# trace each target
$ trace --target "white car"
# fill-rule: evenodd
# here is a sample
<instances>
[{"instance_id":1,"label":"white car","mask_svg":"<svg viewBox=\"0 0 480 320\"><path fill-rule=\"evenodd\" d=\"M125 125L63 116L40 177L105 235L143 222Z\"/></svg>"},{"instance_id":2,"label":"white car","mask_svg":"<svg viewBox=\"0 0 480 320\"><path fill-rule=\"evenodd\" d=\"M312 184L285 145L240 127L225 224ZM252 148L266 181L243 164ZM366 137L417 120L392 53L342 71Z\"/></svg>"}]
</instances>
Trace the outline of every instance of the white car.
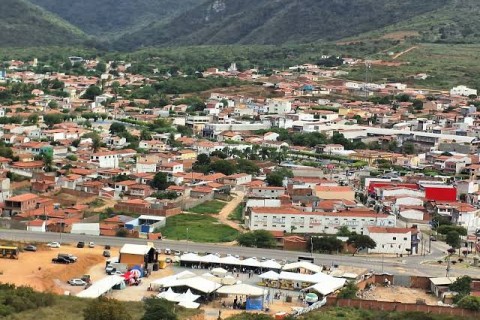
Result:
<instances>
[{"instance_id":1,"label":"white car","mask_svg":"<svg viewBox=\"0 0 480 320\"><path fill-rule=\"evenodd\" d=\"M82 280L77 278L78 279L72 279L68 281L69 284L73 286L86 286L87 284L86 282Z\"/></svg>"},{"instance_id":2,"label":"white car","mask_svg":"<svg viewBox=\"0 0 480 320\"><path fill-rule=\"evenodd\" d=\"M95 246L94 242L89 242L88 247L90 248L94 248Z\"/></svg>"},{"instance_id":3,"label":"white car","mask_svg":"<svg viewBox=\"0 0 480 320\"><path fill-rule=\"evenodd\" d=\"M60 244L57 242L49 242L47 245L48 247L53 248L60 248Z\"/></svg>"}]
</instances>

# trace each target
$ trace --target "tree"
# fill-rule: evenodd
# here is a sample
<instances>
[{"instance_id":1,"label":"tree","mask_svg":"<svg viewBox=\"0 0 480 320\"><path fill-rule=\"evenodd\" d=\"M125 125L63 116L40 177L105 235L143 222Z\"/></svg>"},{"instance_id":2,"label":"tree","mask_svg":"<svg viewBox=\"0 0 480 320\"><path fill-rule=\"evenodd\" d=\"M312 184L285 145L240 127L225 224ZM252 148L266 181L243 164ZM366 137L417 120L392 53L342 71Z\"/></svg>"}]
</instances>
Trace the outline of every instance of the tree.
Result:
<instances>
[{"instance_id":1,"label":"tree","mask_svg":"<svg viewBox=\"0 0 480 320\"><path fill-rule=\"evenodd\" d=\"M204 153L197 155L197 159L196 163L199 165L209 165L211 160L210 161L210 157L206 154L202 154Z\"/></svg>"},{"instance_id":2,"label":"tree","mask_svg":"<svg viewBox=\"0 0 480 320\"><path fill-rule=\"evenodd\" d=\"M96 70L97 71L101 73L105 73L107 69L106 66L107 65L103 62L99 62L99 64L98 62L95 68Z\"/></svg>"},{"instance_id":3,"label":"tree","mask_svg":"<svg viewBox=\"0 0 480 320\"><path fill-rule=\"evenodd\" d=\"M82 97L83 99L94 100L96 96L98 96L102 94L102 91L100 87L93 85L89 86Z\"/></svg>"},{"instance_id":4,"label":"tree","mask_svg":"<svg viewBox=\"0 0 480 320\"><path fill-rule=\"evenodd\" d=\"M144 320L155 320L159 319L166 320L176 320L177 316L175 312L175 305L171 302L164 299L161 299L154 297L149 298L145 299L144 304L145 313L141 319Z\"/></svg>"},{"instance_id":5,"label":"tree","mask_svg":"<svg viewBox=\"0 0 480 320\"><path fill-rule=\"evenodd\" d=\"M51 127L56 124L62 123L64 120L64 116L61 114L47 114L43 116L43 120L44 122L47 126Z\"/></svg>"},{"instance_id":6,"label":"tree","mask_svg":"<svg viewBox=\"0 0 480 320\"><path fill-rule=\"evenodd\" d=\"M460 234L456 231L451 231L447 233L445 241L448 244L452 247L455 248L459 248L461 243Z\"/></svg>"},{"instance_id":7,"label":"tree","mask_svg":"<svg viewBox=\"0 0 480 320\"><path fill-rule=\"evenodd\" d=\"M352 233L349 229L348 226L342 226L338 229L337 234L337 236L346 237L348 237L352 235Z\"/></svg>"},{"instance_id":8,"label":"tree","mask_svg":"<svg viewBox=\"0 0 480 320\"><path fill-rule=\"evenodd\" d=\"M415 154L415 147L412 142L411 144L410 142L408 143L403 144L402 148L402 152L406 154Z\"/></svg>"},{"instance_id":9,"label":"tree","mask_svg":"<svg viewBox=\"0 0 480 320\"><path fill-rule=\"evenodd\" d=\"M39 118L38 114L33 113L35 114L30 114L27 119L27 121L31 124L37 124L37 123L39 119Z\"/></svg>"},{"instance_id":10,"label":"tree","mask_svg":"<svg viewBox=\"0 0 480 320\"><path fill-rule=\"evenodd\" d=\"M235 169L234 165L230 162L226 160L218 160L211 164L210 163L210 167L213 171L222 173L228 176L229 175L233 175L231 174L235 173Z\"/></svg>"},{"instance_id":11,"label":"tree","mask_svg":"<svg viewBox=\"0 0 480 320\"><path fill-rule=\"evenodd\" d=\"M458 307L474 311L480 311L480 297L472 296L463 296L457 303L457 305Z\"/></svg>"},{"instance_id":12,"label":"tree","mask_svg":"<svg viewBox=\"0 0 480 320\"><path fill-rule=\"evenodd\" d=\"M130 320L132 319L131 315L127 311L125 305L117 300L101 297L97 299L90 302L84 310L83 314L85 320Z\"/></svg>"},{"instance_id":13,"label":"tree","mask_svg":"<svg viewBox=\"0 0 480 320\"><path fill-rule=\"evenodd\" d=\"M275 240L272 234L265 230L256 230L254 231L241 234L237 239L239 245L248 247L267 248L273 248L275 245Z\"/></svg>"},{"instance_id":14,"label":"tree","mask_svg":"<svg viewBox=\"0 0 480 320\"><path fill-rule=\"evenodd\" d=\"M415 110L419 111L423 110L423 102L420 100L416 99L414 100L412 105Z\"/></svg>"},{"instance_id":15,"label":"tree","mask_svg":"<svg viewBox=\"0 0 480 320\"><path fill-rule=\"evenodd\" d=\"M341 252L343 248L343 243L341 240L334 236L326 236L324 237L313 237L312 240L313 251L324 252L326 252L330 254L334 252Z\"/></svg>"},{"instance_id":16,"label":"tree","mask_svg":"<svg viewBox=\"0 0 480 320\"><path fill-rule=\"evenodd\" d=\"M109 130L111 134L117 134L127 132L126 127L124 124L117 122L113 122L110 126Z\"/></svg>"},{"instance_id":17,"label":"tree","mask_svg":"<svg viewBox=\"0 0 480 320\"><path fill-rule=\"evenodd\" d=\"M471 291L471 288L472 278L468 276L464 276L457 278L449 287L450 290L458 293L454 298L455 303L459 302L462 298L469 295Z\"/></svg>"},{"instance_id":18,"label":"tree","mask_svg":"<svg viewBox=\"0 0 480 320\"><path fill-rule=\"evenodd\" d=\"M117 236L115 237L122 237L124 238L128 236L128 230L124 228L121 228L117 230L115 235Z\"/></svg>"},{"instance_id":19,"label":"tree","mask_svg":"<svg viewBox=\"0 0 480 320\"><path fill-rule=\"evenodd\" d=\"M150 184L152 188L158 189L160 190L164 190L169 186L167 174L163 172L159 172L157 173L156 173L153 179Z\"/></svg>"},{"instance_id":20,"label":"tree","mask_svg":"<svg viewBox=\"0 0 480 320\"><path fill-rule=\"evenodd\" d=\"M355 283L354 281L348 281L346 285L341 289L337 296L338 298L345 299L352 299L356 298L356 294L359 289Z\"/></svg>"},{"instance_id":21,"label":"tree","mask_svg":"<svg viewBox=\"0 0 480 320\"><path fill-rule=\"evenodd\" d=\"M452 231L456 231L459 235L464 236L468 235L467 234L467 230L465 227L453 225L444 225L440 224L436 229L437 232L445 235Z\"/></svg>"},{"instance_id":22,"label":"tree","mask_svg":"<svg viewBox=\"0 0 480 320\"><path fill-rule=\"evenodd\" d=\"M373 239L366 235L361 235L356 233L351 235L347 241L347 244L354 246L356 250L353 255L360 250L365 249L373 249L376 247L376 243Z\"/></svg>"},{"instance_id":23,"label":"tree","mask_svg":"<svg viewBox=\"0 0 480 320\"><path fill-rule=\"evenodd\" d=\"M141 132L140 136L140 140L150 140L152 139L152 135L151 134L148 130L144 129Z\"/></svg>"},{"instance_id":24,"label":"tree","mask_svg":"<svg viewBox=\"0 0 480 320\"><path fill-rule=\"evenodd\" d=\"M271 186L283 186L283 181L285 177L292 178L294 173L290 170L285 168L279 168L267 174L266 179L267 183Z\"/></svg>"}]
</instances>

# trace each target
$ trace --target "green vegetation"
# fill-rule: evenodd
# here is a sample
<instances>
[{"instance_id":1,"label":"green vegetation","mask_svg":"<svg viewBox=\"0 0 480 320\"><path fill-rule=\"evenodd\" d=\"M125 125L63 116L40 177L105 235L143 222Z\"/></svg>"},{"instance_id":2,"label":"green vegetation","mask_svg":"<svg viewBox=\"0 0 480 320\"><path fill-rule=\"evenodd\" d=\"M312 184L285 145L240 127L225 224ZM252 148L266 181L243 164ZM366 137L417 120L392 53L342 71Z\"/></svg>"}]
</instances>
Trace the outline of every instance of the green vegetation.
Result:
<instances>
[{"instance_id":1,"label":"green vegetation","mask_svg":"<svg viewBox=\"0 0 480 320\"><path fill-rule=\"evenodd\" d=\"M470 295L471 289L472 278L468 276L464 276L457 278L449 287L450 290L458 293L453 299L455 303L457 303L465 297Z\"/></svg>"},{"instance_id":2,"label":"green vegetation","mask_svg":"<svg viewBox=\"0 0 480 320\"><path fill-rule=\"evenodd\" d=\"M347 239L347 244L354 246L356 248L356 252L360 250L367 249L374 249L376 246L376 242L371 238L367 235L363 235L354 233Z\"/></svg>"},{"instance_id":3,"label":"green vegetation","mask_svg":"<svg viewBox=\"0 0 480 320\"><path fill-rule=\"evenodd\" d=\"M234 210L228 217L229 220L237 221L239 222L243 222L243 211L245 208L244 204L239 204Z\"/></svg>"},{"instance_id":4,"label":"green vegetation","mask_svg":"<svg viewBox=\"0 0 480 320\"><path fill-rule=\"evenodd\" d=\"M168 217L166 222L166 226L159 230L166 239L183 240L187 239L187 232L188 234L188 240L196 242L229 242L235 240L238 234L238 231L226 225L222 224L216 219L210 216L194 214L179 214L179 215Z\"/></svg>"},{"instance_id":5,"label":"green vegetation","mask_svg":"<svg viewBox=\"0 0 480 320\"><path fill-rule=\"evenodd\" d=\"M84 320L132 320L132 316L128 313L125 305L119 301L112 299L105 298L101 297L90 302L84 310Z\"/></svg>"},{"instance_id":6,"label":"green vegetation","mask_svg":"<svg viewBox=\"0 0 480 320\"><path fill-rule=\"evenodd\" d=\"M329 253L329 254L341 252L343 249L343 242L335 236L327 236L323 237L313 237L312 239L313 251L318 252L325 253Z\"/></svg>"},{"instance_id":7,"label":"green vegetation","mask_svg":"<svg viewBox=\"0 0 480 320\"><path fill-rule=\"evenodd\" d=\"M458 301L457 305L462 308L475 311L480 311L480 297L472 296L465 296Z\"/></svg>"},{"instance_id":8,"label":"green vegetation","mask_svg":"<svg viewBox=\"0 0 480 320\"><path fill-rule=\"evenodd\" d=\"M293 173L291 170L284 168L279 168L267 174L266 179L267 183L271 186L275 186L279 187L283 186L283 180L286 178L293 178Z\"/></svg>"},{"instance_id":9,"label":"green vegetation","mask_svg":"<svg viewBox=\"0 0 480 320\"><path fill-rule=\"evenodd\" d=\"M193 213L202 214L218 214L226 204L227 203L216 200L210 200L212 201L207 201L192 208L187 211L189 211Z\"/></svg>"},{"instance_id":10,"label":"green vegetation","mask_svg":"<svg viewBox=\"0 0 480 320\"><path fill-rule=\"evenodd\" d=\"M87 40L87 36L83 32L66 22L52 14L31 4L25 0L2 0L2 18L0 22L0 28L2 31L0 34L0 42L2 47L27 47L49 45L64 45L79 44Z\"/></svg>"},{"instance_id":11,"label":"green vegetation","mask_svg":"<svg viewBox=\"0 0 480 320\"><path fill-rule=\"evenodd\" d=\"M343 287L340 291L337 296L338 298L351 299L355 299L356 297L356 293L357 293L359 289L355 283L354 281L348 281L345 287Z\"/></svg>"},{"instance_id":12,"label":"green vegetation","mask_svg":"<svg viewBox=\"0 0 480 320\"><path fill-rule=\"evenodd\" d=\"M248 232L244 233L238 236L237 241L240 246L250 247L263 248L271 248L275 247L275 240L273 236L269 231L263 230L254 230L256 231Z\"/></svg>"}]
</instances>

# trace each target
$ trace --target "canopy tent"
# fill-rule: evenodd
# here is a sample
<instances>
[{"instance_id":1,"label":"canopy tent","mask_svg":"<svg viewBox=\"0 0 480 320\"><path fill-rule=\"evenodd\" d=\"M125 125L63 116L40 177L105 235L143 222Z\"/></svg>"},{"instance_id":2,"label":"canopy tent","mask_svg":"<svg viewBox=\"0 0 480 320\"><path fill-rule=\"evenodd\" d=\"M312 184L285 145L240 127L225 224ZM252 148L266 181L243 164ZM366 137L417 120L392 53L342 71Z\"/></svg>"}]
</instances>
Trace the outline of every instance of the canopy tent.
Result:
<instances>
[{"instance_id":1,"label":"canopy tent","mask_svg":"<svg viewBox=\"0 0 480 320\"><path fill-rule=\"evenodd\" d=\"M200 257L200 262L205 263L217 263L219 264L221 260L219 256L212 254L207 255L202 257Z\"/></svg>"},{"instance_id":2,"label":"canopy tent","mask_svg":"<svg viewBox=\"0 0 480 320\"><path fill-rule=\"evenodd\" d=\"M324 281L328 281L334 278L324 273L308 274L304 274L288 272L282 271L279 276L280 281L281 280L286 280L299 282L306 283L313 283L315 284Z\"/></svg>"},{"instance_id":3,"label":"canopy tent","mask_svg":"<svg viewBox=\"0 0 480 320\"><path fill-rule=\"evenodd\" d=\"M241 260L238 259L232 256L227 256L223 258L220 258L220 263L226 265L241 265Z\"/></svg>"},{"instance_id":4,"label":"canopy tent","mask_svg":"<svg viewBox=\"0 0 480 320\"><path fill-rule=\"evenodd\" d=\"M243 284L237 284L230 286L224 286L217 290L217 293L223 294L236 295L259 296L263 296L266 295L266 290L263 289L258 287L241 283Z\"/></svg>"},{"instance_id":5,"label":"canopy tent","mask_svg":"<svg viewBox=\"0 0 480 320\"><path fill-rule=\"evenodd\" d=\"M159 298L165 299L169 301L174 301L174 299L180 294L173 292L174 291L170 288L166 291L162 292L156 296Z\"/></svg>"},{"instance_id":6,"label":"canopy tent","mask_svg":"<svg viewBox=\"0 0 480 320\"><path fill-rule=\"evenodd\" d=\"M334 292L344 286L346 282L346 279L338 278L333 278L332 276L332 279L323 281L316 284L312 286L307 288L308 289L312 289L316 291L324 296Z\"/></svg>"},{"instance_id":7,"label":"canopy tent","mask_svg":"<svg viewBox=\"0 0 480 320\"><path fill-rule=\"evenodd\" d=\"M222 286L220 284L200 276L186 279L179 279L168 284L163 287L180 287L184 286L207 294L213 292Z\"/></svg>"},{"instance_id":8,"label":"canopy tent","mask_svg":"<svg viewBox=\"0 0 480 320\"><path fill-rule=\"evenodd\" d=\"M186 293L181 294L174 298L173 302L193 302L200 298L200 295L196 295L192 293L190 289L188 289Z\"/></svg>"},{"instance_id":9,"label":"canopy tent","mask_svg":"<svg viewBox=\"0 0 480 320\"><path fill-rule=\"evenodd\" d=\"M315 273L318 273L322 271L322 267L314 264L307 261L299 261L301 262L296 262L284 265L282 269L283 270L290 270L303 269L308 270Z\"/></svg>"},{"instance_id":10,"label":"canopy tent","mask_svg":"<svg viewBox=\"0 0 480 320\"><path fill-rule=\"evenodd\" d=\"M169 276L159 279L152 281L150 285L152 289L156 289L164 287L168 287L171 285L170 284L174 283L178 280L188 279L191 278L196 277L196 274L193 273L189 271L184 271L175 275Z\"/></svg>"},{"instance_id":11,"label":"canopy tent","mask_svg":"<svg viewBox=\"0 0 480 320\"><path fill-rule=\"evenodd\" d=\"M180 261L183 262L198 262L202 259L201 258L198 254L192 253L187 253L180 256Z\"/></svg>"},{"instance_id":12,"label":"canopy tent","mask_svg":"<svg viewBox=\"0 0 480 320\"><path fill-rule=\"evenodd\" d=\"M232 276L228 275L226 276L225 277L221 279L221 284L224 285L232 285L237 283L237 279Z\"/></svg>"},{"instance_id":13,"label":"canopy tent","mask_svg":"<svg viewBox=\"0 0 480 320\"><path fill-rule=\"evenodd\" d=\"M80 292L76 297L89 298L97 298L101 296L110 290L115 286L121 284L124 280L123 276L115 275L111 275L93 283L90 287Z\"/></svg>"},{"instance_id":14,"label":"canopy tent","mask_svg":"<svg viewBox=\"0 0 480 320\"><path fill-rule=\"evenodd\" d=\"M214 276L221 277L225 277L225 276L228 272L228 271L222 268L213 268L211 271L211 272Z\"/></svg>"},{"instance_id":15,"label":"canopy tent","mask_svg":"<svg viewBox=\"0 0 480 320\"><path fill-rule=\"evenodd\" d=\"M270 269L275 269L280 270L282 267L279 263L274 260L266 260L268 261L261 262L261 268Z\"/></svg>"},{"instance_id":16,"label":"canopy tent","mask_svg":"<svg viewBox=\"0 0 480 320\"><path fill-rule=\"evenodd\" d=\"M280 276L277 272L273 271L269 271L265 273L264 273L258 276L262 279L273 280L273 281L278 280L279 280L279 276Z\"/></svg>"},{"instance_id":17,"label":"canopy tent","mask_svg":"<svg viewBox=\"0 0 480 320\"><path fill-rule=\"evenodd\" d=\"M193 302L180 302L178 305L183 307L187 309L198 309L200 305L199 303Z\"/></svg>"},{"instance_id":18,"label":"canopy tent","mask_svg":"<svg viewBox=\"0 0 480 320\"><path fill-rule=\"evenodd\" d=\"M257 267L257 268L261 267L261 263L255 258L249 258L242 261L241 262L241 266L253 267Z\"/></svg>"}]
</instances>

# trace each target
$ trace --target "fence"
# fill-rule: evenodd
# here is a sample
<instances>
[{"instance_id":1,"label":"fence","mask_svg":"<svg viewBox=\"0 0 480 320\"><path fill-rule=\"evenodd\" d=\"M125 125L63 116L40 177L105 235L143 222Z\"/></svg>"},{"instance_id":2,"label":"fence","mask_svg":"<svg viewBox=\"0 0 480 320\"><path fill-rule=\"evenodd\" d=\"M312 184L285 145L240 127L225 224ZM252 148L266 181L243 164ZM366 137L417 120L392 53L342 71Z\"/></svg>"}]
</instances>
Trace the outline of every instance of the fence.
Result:
<instances>
[{"instance_id":1,"label":"fence","mask_svg":"<svg viewBox=\"0 0 480 320\"><path fill-rule=\"evenodd\" d=\"M130 206L123 204L116 204L114 207L115 212L122 212L149 215L159 216L163 216L167 217L175 215L180 214L182 211L180 207L171 208L167 209L164 208L160 209L149 208L134 206Z\"/></svg>"},{"instance_id":2,"label":"fence","mask_svg":"<svg viewBox=\"0 0 480 320\"><path fill-rule=\"evenodd\" d=\"M420 312L424 313L448 315L464 317L469 317L473 319L480 319L480 312L477 312L464 309L440 306L426 305L407 303L392 302L368 300L352 299L341 299L334 297L327 297L327 306L347 307L352 308L373 310L382 311L411 312Z\"/></svg>"}]
</instances>

